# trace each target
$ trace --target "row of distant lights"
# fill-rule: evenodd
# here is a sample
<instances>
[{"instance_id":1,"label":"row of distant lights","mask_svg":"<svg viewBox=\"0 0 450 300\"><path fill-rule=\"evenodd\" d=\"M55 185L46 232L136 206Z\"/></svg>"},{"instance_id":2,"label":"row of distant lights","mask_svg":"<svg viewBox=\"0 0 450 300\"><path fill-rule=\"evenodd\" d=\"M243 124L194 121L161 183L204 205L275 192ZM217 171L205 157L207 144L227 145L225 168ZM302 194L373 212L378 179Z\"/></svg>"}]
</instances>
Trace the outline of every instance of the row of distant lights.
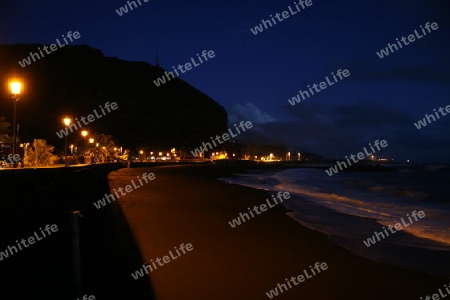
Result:
<instances>
[{"instance_id":1,"label":"row of distant lights","mask_svg":"<svg viewBox=\"0 0 450 300\"><path fill-rule=\"evenodd\" d=\"M11 92L15 95L16 95L20 94L21 88L21 83L19 82L11 82L10 84ZM71 118L64 118L63 121L66 126L69 126L71 122ZM82 131L81 133L83 137L86 137L88 133L87 131ZM273 154L271 152L269 156L270 160L274 159L273 158ZM90 137L89 141L90 143L94 143L94 139ZM214 153L216 154L212 153L212 156L216 155L217 157L219 154L219 152ZM139 151L141 155L145 152L142 150ZM159 152L159 156L162 156L162 152ZM168 158L170 155L168 152L166 155ZM290 159L290 152L287 153ZM225 151L224 155L227 156L227 154ZM114 147L114 151L118 150ZM264 160L264 156L260 159ZM150 152L151 155L153 155L153 152ZM173 153L174 157L175 156L177 154ZM235 157L235 154L232 154L233 157ZM300 153L298 153L298 156L300 156ZM257 156L255 156L255 159L257 159ZM96 145L98 148L98 143ZM175 152L173 148L173 152Z\"/></svg>"},{"instance_id":2,"label":"row of distant lights","mask_svg":"<svg viewBox=\"0 0 450 300\"><path fill-rule=\"evenodd\" d=\"M12 81L14 82L10 82L10 86L11 92L13 95L18 95L21 93L21 89L22 85L21 82ZM70 125L72 120L69 118L64 118L63 121L64 125L68 126ZM88 135L88 131L82 131L81 134L84 138L85 137ZM94 139L90 137L89 141L90 143L94 143ZM98 142L97 145L98 147ZM116 149L115 150L116 152Z\"/></svg>"},{"instance_id":3,"label":"row of distant lights","mask_svg":"<svg viewBox=\"0 0 450 300\"><path fill-rule=\"evenodd\" d=\"M75 153L78 147L76 145L72 144L68 148L75 149ZM122 147L114 147L113 150L116 151L121 151L122 149ZM103 145L102 149L106 150L106 147L104 146ZM29 143L27 143L24 145L28 146L31 144ZM99 143L96 143L96 147L99 147ZM24 144L21 144L20 143L20 147L24 147L22 145ZM94 141L90 142L92 144L95 142L92 142ZM92 140L94 139L89 139Z\"/></svg>"},{"instance_id":4,"label":"row of distant lights","mask_svg":"<svg viewBox=\"0 0 450 300\"><path fill-rule=\"evenodd\" d=\"M10 89L12 94L16 96L21 94L22 84L23 86L22 82L18 81L14 81L10 82ZM63 121L64 125L68 126L70 125L72 120L69 118L64 118ZM81 134L84 138L85 137L88 135L88 131L82 131ZM93 144L95 140L92 138L90 138L89 141L92 145ZM29 146L29 143L25 143L27 144L21 144L21 147L25 146L25 147ZM98 147L99 146L99 142L95 145ZM116 148L115 146L114 151L117 151L117 147ZM72 144L71 146L72 150L74 146ZM105 147L102 148L105 149Z\"/></svg>"},{"instance_id":5,"label":"row of distant lights","mask_svg":"<svg viewBox=\"0 0 450 300\"><path fill-rule=\"evenodd\" d=\"M20 94L21 84L18 82L11 82L11 90L13 94ZM71 122L71 118L64 118L63 121L66 126L69 126ZM82 131L82 137L86 137L88 133L87 131ZM94 143L94 139L90 137L89 141L90 143ZM269 158L270 156L270 160L272 160L274 154L270 153ZM216 155L217 157L219 154L219 152L215 152L217 153L212 153L212 156ZM138 152L143 156L144 152L145 151L141 150ZM159 152L159 156L162 156L162 152ZM168 152L166 155L168 158L170 155ZM149 153L153 156L153 151ZM290 157L290 152L288 152L288 156ZM225 151L224 155L227 156L227 154ZM233 152L232 156L235 157L235 155ZM114 151L118 150L114 147ZM256 159L259 157L255 156L254 158ZM260 159L264 160L264 156ZM173 153L175 157L177 155L174 153ZM249 157L246 154L245 157ZM98 143L96 145L98 148ZM174 152L176 152L174 150L173 148L173 152ZM300 153L297 154L300 156ZM105 147L102 148L105 149ZM199 155L202 156L202 154Z\"/></svg>"},{"instance_id":6,"label":"row of distant lights","mask_svg":"<svg viewBox=\"0 0 450 300\"><path fill-rule=\"evenodd\" d=\"M69 126L71 122L70 118L66 118L62 120L66 126ZM85 139L89 132L85 130L84 130L82 132L81 130L81 134ZM90 144L94 144L95 140L94 138L89 138L89 142ZM122 147L113 147L114 151L120 150L122 153ZM73 144L69 147L73 149L75 147ZM96 143L96 147L99 147L99 143ZM103 146L102 149L106 149L107 148Z\"/></svg>"},{"instance_id":7,"label":"row of distant lights","mask_svg":"<svg viewBox=\"0 0 450 300\"><path fill-rule=\"evenodd\" d=\"M214 152L210 155L215 156L219 156L219 152L215 152L214 154ZM269 154L270 160L272 160L274 156L273 153L271 153ZM244 155L245 158L250 158L250 156L248 155ZM228 155L226 152L222 155L224 156L228 156ZM254 159L258 159L258 156L254 156ZM265 160L265 158L263 157L261 157L261 160ZM236 156L233 152L232 156L234 157ZM202 156L202 155L203 154L199 155ZM222 156L221 154L220 156Z\"/></svg>"},{"instance_id":8,"label":"row of distant lights","mask_svg":"<svg viewBox=\"0 0 450 300\"><path fill-rule=\"evenodd\" d=\"M210 155L214 156L218 156L219 154L219 152L215 152L214 154L214 152ZM272 159L274 155L271 152L269 156L270 158L271 159ZM251 157L248 155L243 156L246 158L248 157L249 158ZM227 156L228 154L226 152L222 155ZM255 159L259 158L257 157L259 156L254 156ZM232 156L235 157L235 155L233 152ZM264 157L260 158L263 160L264 160ZM202 156L202 154L199 155Z\"/></svg>"},{"instance_id":9,"label":"row of distant lights","mask_svg":"<svg viewBox=\"0 0 450 300\"><path fill-rule=\"evenodd\" d=\"M171 160L170 155L167 151L166 156L163 156L163 152L159 152L158 154L159 156L157 157L153 156L153 153L155 152L150 152L151 157L150 158L150 160ZM139 154L142 155L144 155L144 150L139 150ZM173 149L172 148L173 156L176 157L175 150ZM137 158L136 156L135 160L139 160L138 156ZM147 156L146 160L148 160L149 159Z\"/></svg>"},{"instance_id":10,"label":"row of distant lights","mask_svg":"<svg viewBox=\"0 0 450 300\"><path fill-rule=\"evenodd\" d=\"M145 153L143 152L145 151L141 150L139 152L140 155L142 155ZM163 152L159 152L159 154L158 152L159 156L163 156ZM171 155L168 153L166 153L166 156L168 157ZM152 157L154 152L150 152L150 155L152 155ZM172 155L176 156L176 154L174 154Z\"/></svg>"},{"instance_id":11,"label":"row of distant lights","mask_svg":"<svg viewBox=\"0 0 450 300\"><path fill-rule=\"evenodd\" d=\"M15 82L15 81L10 83L11 92L16 95L21 93L21 83L19 82ZM65 118L64 117L63 122L66 126L70 125L72 120L69 118ZM88 133L87 131L82 131L81 133L83 137L86 137ZM94 139L90 137L89 141L90 143L94 143ZM212 156L218 156L219 152L214 153L216 154L212 153ZM272 157L273 159L273 154L271 152L269 156L271 161ZM144 153L143 149L138 152L142 155L144 154ZM159 152L159 156L162 156L162 152ZM170 155L168 152L166 155L168 158ZM225 151L224 155L227 156L227 154ZM118 149L114 148L114 152ZM153 152L150 152L151 155L153 155ZM173 153L174 157L175 156L177 154ZM233 157L235 157L235 154L232 154ZM255 156L255 159L257 159L257 156ZM96 145L98 148L98 143ZM290 157L290 152L288 154ZM72 147L73 149L73 145L71 145Z\"/></svg>"}]
</instances>

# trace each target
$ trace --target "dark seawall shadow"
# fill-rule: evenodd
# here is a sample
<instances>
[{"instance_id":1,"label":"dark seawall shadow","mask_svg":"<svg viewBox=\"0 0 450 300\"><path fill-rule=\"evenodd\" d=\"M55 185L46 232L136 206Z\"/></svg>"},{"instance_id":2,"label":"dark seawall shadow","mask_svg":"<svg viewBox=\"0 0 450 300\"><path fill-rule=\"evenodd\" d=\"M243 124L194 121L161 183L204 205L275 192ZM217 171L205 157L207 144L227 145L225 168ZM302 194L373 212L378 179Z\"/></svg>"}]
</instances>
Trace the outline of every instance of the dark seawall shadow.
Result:
<instances>
[{"instance_id":1,"label":"dark seawall shadow","mask_svg":"<svg viewBox=\"0 0 450 300\"><path fill-rule=\"evenodd\" d=\"M98 299L157 299L147 279L135 280L130 276L136 267L143 264L138 247L118 205L108 205L98 210L92 204L110 192L107 176L110 171L120 168L120 165L106 164L81 168L57 169L29 169L0 171L0 187L2 208L0 212L0 252L5 252L9 246L16 246L18 252L0 261L0 278L2 283L1 298L11 295L16 299L76 299L85 295L93 295ZM82 216L79 220L81 255L82 288L78 295L74 287L72 225L70 211L80 210ZM17 246L16 240L27 239L32 236L47 224L58 226L58 231L27 247L23 246L21 251Z\"/></svg>"}]
</instances>

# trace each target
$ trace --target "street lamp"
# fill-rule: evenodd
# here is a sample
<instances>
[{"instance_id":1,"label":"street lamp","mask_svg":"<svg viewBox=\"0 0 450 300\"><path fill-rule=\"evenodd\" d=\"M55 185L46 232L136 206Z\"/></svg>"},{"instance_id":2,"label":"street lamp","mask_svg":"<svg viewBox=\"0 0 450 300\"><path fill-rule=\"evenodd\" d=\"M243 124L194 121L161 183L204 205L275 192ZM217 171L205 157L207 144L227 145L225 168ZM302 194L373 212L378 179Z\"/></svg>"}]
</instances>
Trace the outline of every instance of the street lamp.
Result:
<instances>
[{"instance_id":1,"label":"street lamp","mask_svg":"<svg viewBox=\"0 0 450 300\"><path fill-rule=\"evenodd\" d=\"M89 144L94 144L95 140L94 138L89 138ZM91 152L89 152L90 160L92 164L93 157L92 159Z\"/></svg>"},{"instance_id":2,"label":"street lamp","mask_svg":"<svg viewBox=\"0 0 450 300\"><path fill-rule=\"evenodd\" d=\"M86 136L88 135L88 131L87 131L83 130L85 131L81 131L81 135L83 136L84 140L84 151L83 156L86 156L86 147L87 149Z\"/></svg>"},{"instance_id":3,"label":"street lamp","mask_svg":"<svg viewBox=\"0 0 450 300\"><path fill-rule=\"evenodd\" d=\"M65 156L65 167L69 166L68 165L67 155L68 141L68 133L65 137L65 152L64 150ZM63 120L64 126L65 124L67 128L70 125L71 121L71 119L69 118L64 118Z\"/></svg>"},{"instance_id":4,"label":"street lamp","mask_svg":"<svg viewBox=\"0 0 450 300\"><path fill-rule=\"evenodd\" d=\"M15 156L16 152L16 144L17 140L16 135L17 135L16 114L16 105L17 101L21 98L19 98L21 91L21 83L17 81L14 81L10 82L10 88L14 105L13 112L13 142L12 153L13 157ZM17 163L14 159L13 166L14 168L17 167Z\"/></svg>"},{"instance_id":5,"label":"street lamp","mask_svg":"<svg viewBox=\"0 0 450 300\"><path fill-rule=\"evenodd\" d=\"M107 154L108 149L104 146L102 148L105 152L105 158L106 162L105 160L106 164L108 161L108 152Z\"/></svg>"}]
</instances>

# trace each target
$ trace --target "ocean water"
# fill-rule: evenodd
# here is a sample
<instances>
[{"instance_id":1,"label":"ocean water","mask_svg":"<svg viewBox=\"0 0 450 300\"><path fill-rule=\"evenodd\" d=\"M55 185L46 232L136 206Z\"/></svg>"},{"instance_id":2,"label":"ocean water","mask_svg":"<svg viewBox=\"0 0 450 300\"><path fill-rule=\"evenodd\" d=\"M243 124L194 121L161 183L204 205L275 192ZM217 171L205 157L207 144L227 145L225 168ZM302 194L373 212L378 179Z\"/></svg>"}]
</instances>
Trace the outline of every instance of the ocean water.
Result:
<instances>
[{"instance_id":1,"label":"ocean water","mask_svg":"<svg viewBox=\"0 0 450 300\"><path fill-rule=\"evenodd\" d=\"M340 172L330 177L322 169L305 168L289 169L277 172L237 174L237 177L220 179L226 182L274 192L288 191L292 197L282 204L291 211L287 214L306 227L324 233L335 243L363 257L380 262L450 278L450 169L443 167L430 167L413 170L405 170L397 172ZM391 234L368 247L363 242L374 235L375 231L382 232L384 226L401 223L401 218L411 225ZM423 210L425 217L411 223L406 215ZM261 203L266 201L262 198Z\"/></svg>"}]
</instances>

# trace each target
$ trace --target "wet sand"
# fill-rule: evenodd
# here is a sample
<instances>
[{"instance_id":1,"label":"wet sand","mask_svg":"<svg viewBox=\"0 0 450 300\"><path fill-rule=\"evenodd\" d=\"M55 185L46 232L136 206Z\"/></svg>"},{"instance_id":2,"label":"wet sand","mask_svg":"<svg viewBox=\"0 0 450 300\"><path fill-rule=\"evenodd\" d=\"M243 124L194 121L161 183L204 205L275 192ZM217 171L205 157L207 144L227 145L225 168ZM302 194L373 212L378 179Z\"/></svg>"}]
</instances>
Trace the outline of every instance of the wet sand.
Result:
<instances>
[{"instance_id":1,"label":"wet sand","mask_svg":"<svg viewBox=\"0 0 450 300\"><path fill-rule=\"evenodd\" d=\"M125 188L131 181L146 172L153 172L156 178L114 202L111 206L120 206L145 262L162 258L182 244L192 243L193 249L150 272L148 276L134 281L149 281L158 300L182 299L270 299L265 293L285 282L285 278L298 277L306 269L311 276L309 265L325 262L329 268L297 285L291 283L292 287L274 298L282 299L417 299L435 293L449 281L442 278L369 261L331 243L324 235L306 228L285 215L284 207L278 205L234 228L227 223L243 212L248 212L247 208L265 203L269 193L218 181L215 179L237 170L226 166L189 166L122 169L111 173L109 177L111 189ZM143 266L136 263L127 276L139 269Z\"/></svg>"}]
</instances>

